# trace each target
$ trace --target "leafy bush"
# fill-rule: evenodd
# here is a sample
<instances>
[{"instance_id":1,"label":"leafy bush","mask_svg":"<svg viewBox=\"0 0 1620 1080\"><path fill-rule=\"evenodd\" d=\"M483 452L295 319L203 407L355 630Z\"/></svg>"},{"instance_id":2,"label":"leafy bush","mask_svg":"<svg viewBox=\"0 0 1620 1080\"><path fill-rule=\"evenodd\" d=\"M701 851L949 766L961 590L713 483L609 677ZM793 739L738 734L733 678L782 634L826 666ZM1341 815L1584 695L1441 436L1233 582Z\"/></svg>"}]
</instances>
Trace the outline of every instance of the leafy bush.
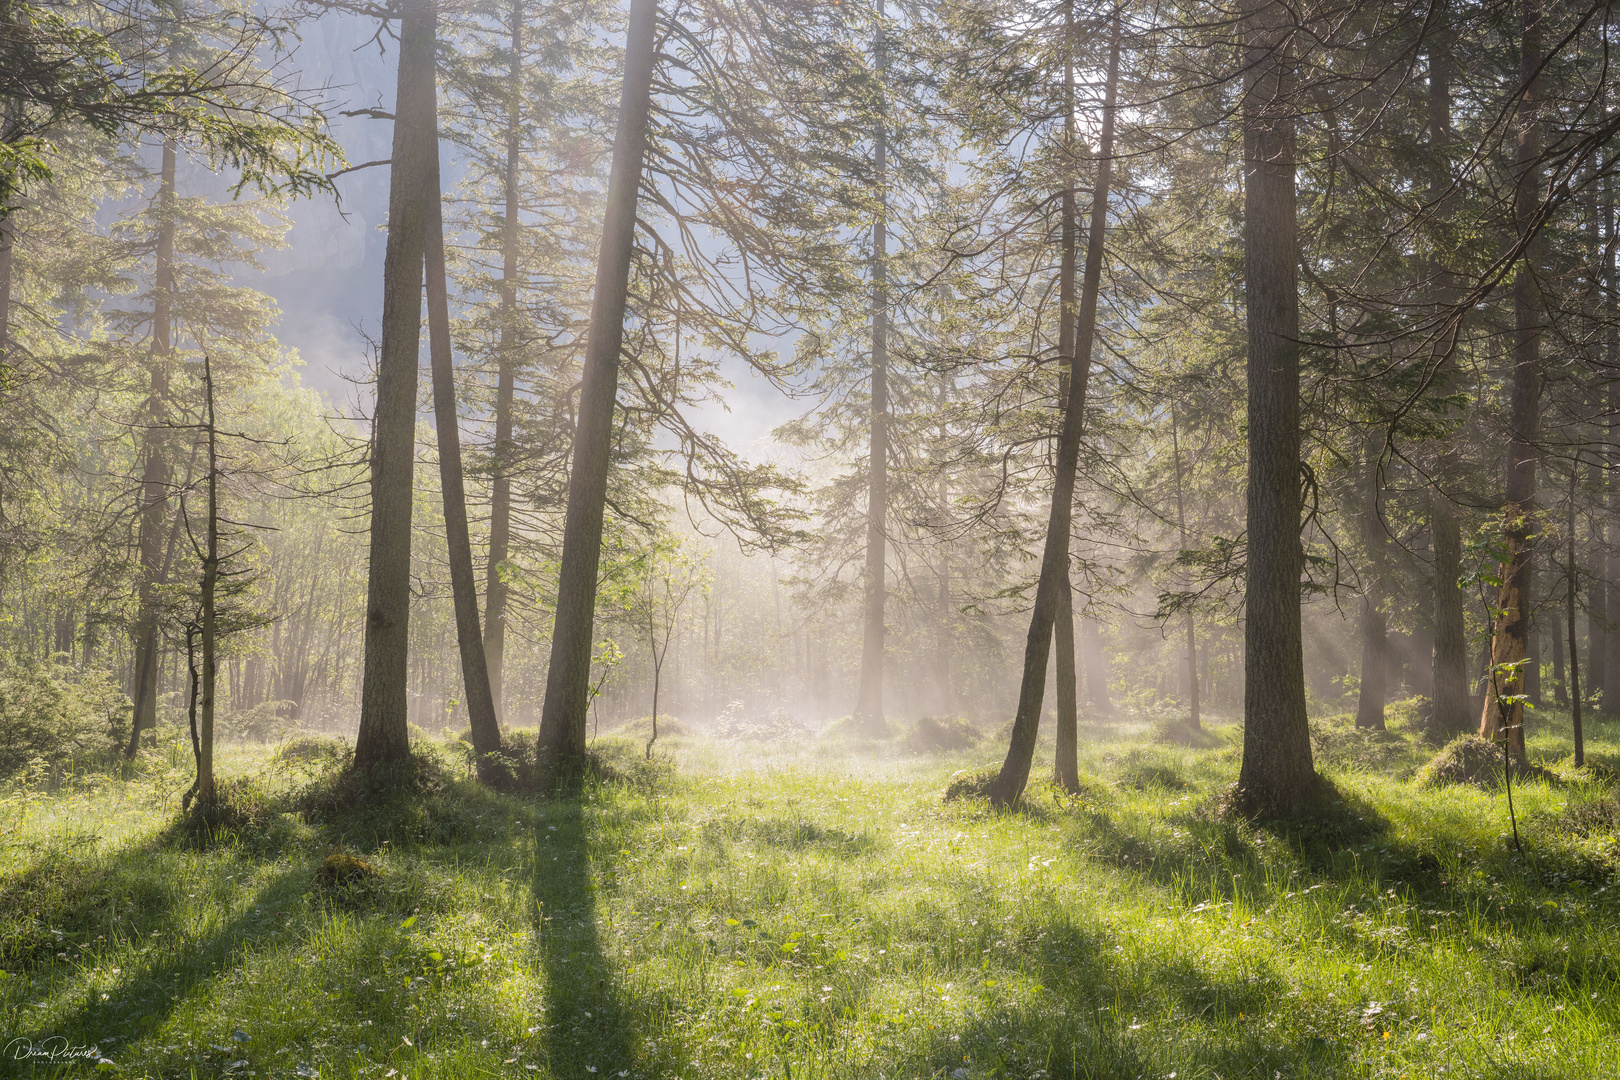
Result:
<instances>
[{"instance_id":1,"label":"leafy bush","mask_svg":"<svg viewBox=\"0 0 1620 1080\"><path fill-rule=\"evenodd\" d=\"M131 704L107 672L79 672L64 664L29 660L0 659L0 775L11 775L35 760L57 765L72 760L107 758L117 753L127 739Z\"/></svg>"}]
</instances>

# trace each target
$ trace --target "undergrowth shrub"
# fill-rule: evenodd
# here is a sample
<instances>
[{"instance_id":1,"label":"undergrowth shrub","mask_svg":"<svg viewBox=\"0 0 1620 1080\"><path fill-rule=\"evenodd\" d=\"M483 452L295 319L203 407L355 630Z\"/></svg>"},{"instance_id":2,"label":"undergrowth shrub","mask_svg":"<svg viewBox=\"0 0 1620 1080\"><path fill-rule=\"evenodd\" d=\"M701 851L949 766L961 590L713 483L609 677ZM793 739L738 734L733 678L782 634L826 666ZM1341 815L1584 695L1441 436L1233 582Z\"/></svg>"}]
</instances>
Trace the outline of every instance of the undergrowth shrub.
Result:
<instances>
[{"instance_id":1,"label":"undergrowth shrub","mask_svg":"<svg viewBox=\"0 0 1620 1080\"><path fill-rule=\"evenodd\" d=\"M59 766L73 763L98 762L115 758L128 738L130 703L108 672L80 672L62 663L0 657L0 776L13 775L31 763Z\"/></svg>"},{"instance_id":2,"label":"undergrowth shrub","mask_svg":"<svg viewBox=\"0 0 1620 1080\"><path fill-rule=\"evenodd\" d=\"M924 717L912 724L905 733L903 741L906 748L918 753L947 752L973 748L983 740L983 733L968 720L958 717Z\"/></svg>"},{"instance_id":3,"label":"undergrowth shrub","mask_svg":"<svg viewBox=\"0 0 1620 1080\"><path fill-rule=\"evenodd\" d=\"M986 799L991 786L999 774L999 767L991 767L975 771L959 770L951 775L943 795L943 802Z\"/></svg>"},{"instance_id":4,"label":"undergrowth shrub","mask_svg":"<svg viewBox=\"0 0 1620 1080\"><path fill-rule=\"evenodd\" d=\"M1415 779L1425 786L1435 786L1466 783L1485 788L1493 788L1502 783L1504 772L1504 755L1500 747L1473 734L1462 734L1448 744L1430 761L1417 771ZM1517 782L1538 779L1558 783L1557 775L1532 763L1513 759L1513 779Z\"/></svg>"}]
</instances>

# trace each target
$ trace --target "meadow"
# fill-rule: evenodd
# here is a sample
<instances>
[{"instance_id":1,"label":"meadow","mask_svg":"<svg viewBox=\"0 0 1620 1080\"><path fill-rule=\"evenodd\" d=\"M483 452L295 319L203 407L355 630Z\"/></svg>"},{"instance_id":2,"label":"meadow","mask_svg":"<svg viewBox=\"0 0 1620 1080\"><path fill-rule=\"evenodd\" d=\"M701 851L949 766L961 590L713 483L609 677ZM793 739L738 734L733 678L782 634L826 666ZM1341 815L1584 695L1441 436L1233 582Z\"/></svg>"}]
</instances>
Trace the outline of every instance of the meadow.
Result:
<instances>
[{"instance_id":1,"label":"meadow","mask_svg":"<svg viewBox=\"0 0 1620 1080\"><path fill-rule=\"evenodd\" d=\"M1358 734L1344 716L1314 720L1318 763L1332 791L1317 817L1281 828L1232 820L1219 809L1238 768L1237 727L1214 724L1198 735L1146 723L1084 726L1078 797L1036 783L1017 812L995 814L977 799L941 799L950 782L1000 759L996 738L960 750L828 740L747 748L695 736L668 740L648 765L628 739L600 740L615 775L565 798L538 800L480 788L456 743L425 744L425 780L408 795L322 801L342 756L321 743L227 749L221 766L239 811L212 837L177 825L190 757L173 744L121 772L35 773L0 787L0 1030L4 1076L427 1078L1014 1078L1595 1077L1620 1072L1620 900L1612 762L1620 762L1620 724L1589 724L1589 768L1572 769L1567 716L1538 711L1530 752L1549 771L1513 791L1523 849L1514 848L1504 792L1493 782L1430 785L1419 767L1435 755L1399 708L1389 734Z\"/></svg>"}]
</instances>

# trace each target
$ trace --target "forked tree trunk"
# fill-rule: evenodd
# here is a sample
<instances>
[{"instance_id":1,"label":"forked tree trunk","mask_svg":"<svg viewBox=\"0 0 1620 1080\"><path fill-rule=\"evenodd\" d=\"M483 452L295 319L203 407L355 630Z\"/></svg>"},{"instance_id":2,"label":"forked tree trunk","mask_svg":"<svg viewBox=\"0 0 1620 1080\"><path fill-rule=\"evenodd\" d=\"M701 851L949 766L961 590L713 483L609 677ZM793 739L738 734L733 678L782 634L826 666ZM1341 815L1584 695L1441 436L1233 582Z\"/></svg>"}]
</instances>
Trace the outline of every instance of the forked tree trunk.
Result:
<instances>
[{"instance_id":1,"label":"forked tree trunk","mask_svg":"<svg viewBox=\"0 0 1620 1080\"><path fill-rule=\"evenodd\" d=\"M407 759L410 753L408 732L409 620L415 430L425 237L427 228L430 153L436 133L435 73L436 0L402 0L381 335L370 461L371 507L366 621L360 717L354 760L356 769Z\"/></svg>"},{"instance_id":2,"label":"forked tree trunk","mask_svg":"<svg viewBox=\"0 0 1620 1080\"><path fill-rule=\"evenodd\" d=\"M887 539L888 373L887 224L887 148L886 123L880 111L875 137L873 166L878 208L872 231L871 393L863 621L863 641L860 672L854 716L860 727L875 734L885 730L883 699ZM877 7L876 69L881 90L887 74L887 46L883 27L884 1L879 0Z\"/></svg>"},{"instance_id":3,"label":"forked tree trunk","mask_svg":"<svg viewBox=\"0 0 1620 1080\"><path fill-rule=\"evenodd\" d=\"M1244 198L1245 292L1248 350L1248 450L1245 651L1245 721L1237 803L1250 812L1286 814L1310 798L1316 785L1308 727L1303 672L1300 587L1302 577L1300 438L1295 131L1289 10L1277 0L1246 0L1244 10L1246 76L1242 106L1245 170Z\"/></svg>"},{"instance_id":4,"label":"forked tree trunk","mask_svg":"<svg viewBox=\"0 0 1620 1080\"><path fill-rule=\"evenodd\" d=\"M511 523L511 473L515 451L512 434L515 393L515 356L517 348L517 310L519 215L519 179L522 107L523 19L525 10L523 0L513 0L509 28L512 54L508 87L502 250L503 260L500 299L501 322L498 348L494 446L491 483L491 511L486 579L486 601L484 643L489 685L498 719L504 710L504 670L505 638L509 588L502 571L509 556Z\"/></svg>"},{"instance_id":5,"label":"forked tree trunk","mask_svg":"<svg viewBox=\"0 0 1620 1080\"><path fill-rule=\"evenodd\" d=\"M1526 256L1514 284L1514 369L1510 391L1510 430L1503 525L1509 555L1495 604L1497 612L1492 639L1491 665L1480 722L1480 737L1495 740L1505 732L1511 750L1521 757L1524 753L1523 702L1505 702L1499 710L1499 699L1522 694L1522 662L1527 658L1537 468L1541 377L1539 355L1541 307L1537 274L1541 244L1532 238L1539 195L1540 128L1537 72L1542 61L1540 0L1522 0L1521 86L1516 161L1515 225Z\"/></svg>"},{"instance_id":6,"label":"forked tree trunk","mask_svg":"<svg viewBox=\"0 0 1620 1080\"><path fill-rule=\"evenodd\" d=\"M433 137L428 144L428 175L422 191L425 204L425 259L432 381L443 511L459 653L473 749L479 758L481 772L488 772L487 756L501 749L501 736L484 652L467 514L449 317L436 118Z\"/></svg>"},{"instance_id":7,"label":"forked tree trunk","mask_svg":"<svg viewBox=\"0 0 1620 1080\"><path fill-rule=\"evenodd\" d=\"M642 173L653 73L658 0L631 0L626 45L625 69L579 401L547 687L538 740L540 756L554 772L580 761L585 753L593 627L620 353L622 346L639 185Z\"/></svg>"},{"instance_id":8,"label":"forked tree trunk","mask_svg":"<svg viewBox=\"0 0 1620 1080\"><path fill-rule=\"evenodd\" d=\"M168 430L169 362L172 351L172 306L174 282L176 147L167 140L163 146L157 202L158 218L154 262L153 308L148 399L146 403L139 527L137 542L141 573L138 590L134 648L133 720L126 756L134 758L143 733L155 729L160 645L156 594L163 583L163 554L167 504L172 478L169 457L171 440Z\"/></svg>"},{"instance_id":9,"label":"forked tree trunk","mask_svg":"<svg viewBox=\"0 0 1620 1080\"><path fill-rule=\"evenodd\" d=\"M1027 639L1019 701L1006 758L987 793L993 806L1010 806L1027 787L1043 704L1048 656L1063 592L1069 587L1068 566L1075 479L1094 336L1111 178L1120 46L1117 14L1108 67L1095 183L1087 240L1087 252L1075 333L1075 357L1054 468L1054 483L1039 579Z\"/></svg>"}]
</instances>

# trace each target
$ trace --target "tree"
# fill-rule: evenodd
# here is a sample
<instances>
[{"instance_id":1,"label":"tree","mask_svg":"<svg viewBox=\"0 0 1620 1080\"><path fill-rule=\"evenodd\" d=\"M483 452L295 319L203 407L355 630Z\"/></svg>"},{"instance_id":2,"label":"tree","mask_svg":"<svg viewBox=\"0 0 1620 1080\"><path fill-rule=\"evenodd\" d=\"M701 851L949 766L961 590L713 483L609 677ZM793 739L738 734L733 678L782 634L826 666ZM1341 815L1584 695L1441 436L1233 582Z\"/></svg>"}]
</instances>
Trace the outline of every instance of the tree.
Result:
<instances>
[{"instance_id":1,"label":"tree","mask_svg":"<svg viewBox=\"0 0 1620 1080\"><path fill-rule=\"evenodd\" d=\"M437 13L435 0L402 0L385 268L383 310L370 455L370 531L363 684L354 766L359 770L408 758L407 690L415 424L424 251L433 194L429 187L436 134L434 54Z\"/></svg>"},{"instance_id":2,"label":"tree","mask_svg":"<svg viewBox=\"0 0 1620 1080\"><path fill-rule=\"evenodd\" d=\"M633 247L654 67L658 0L632 0L628 25L624 74L578 411L547 688L539 735L539 752L553 769L566 767L584 755L596 594L616 397Z\"/></svg>"},{"instance_id":3,"label":"tree","mask_svg":"<svg viewBox=\"0 0 1620 1080\"><path fill-rule=\"evenodd\" d=\"M992 805L1009 806L1017 800L1026 785L1033 758L1044 693L1047 662L1063 591L1069 588L1068 567L1075 475L1078 461L1100 285L1114 143L1115 111L1119 73L1120 27L1117 13L1112 31L1084 270L1075 331L1075 351L1055 463L1051 504L1038 585L1026 647L1018 707L1006 759L988 792Z\"/></svg>"},{"instance_id":4,"label":"tree","mask_svg":"<svg viewBox=\"0 0 1620 1080\"><path fill-rule=\"evenodd\" d=\"M1538 264L1542 246L1537 238L1542 147L1540 117L1540 71L1544 60L1541 43L1542 13L1539 0L1521 0L1521 52L1514 187L1514 229L1525 256L1513 284L1514 338L1510 402L1511 413L1502 530L1508 550L1493 611L1492 669L1480 722L1481 738L1504 738L1517 756L1524 754L1523 666L1529 654L1533 541L1535 534L1536 471L1539 463L1541 367L1539 343L1542 315ZM1498 708L1498 697L1515 699L1507 710Z\"/></svg>"},{"instance_id":5,"label":"tree","mask_svg":"<svg viewBox=\"0 0 1620 1080\"><path fill-rule=\"evenodd\" d=\"M1300 539L1301 503L1298 259L1295 178L1295 78L1292 69L1292 13L1274 0L1246 0L1243 9L1245 79L1241 107L1244 160L1244 296L1248 341L1248 447L1245 660L1245 718L1242 761L1237 788L1241 806L1260 812L1286 812L1301 806L1315 787L1305 700L1300 598L1303 552Z\"/></svg>"}]
</instances>

